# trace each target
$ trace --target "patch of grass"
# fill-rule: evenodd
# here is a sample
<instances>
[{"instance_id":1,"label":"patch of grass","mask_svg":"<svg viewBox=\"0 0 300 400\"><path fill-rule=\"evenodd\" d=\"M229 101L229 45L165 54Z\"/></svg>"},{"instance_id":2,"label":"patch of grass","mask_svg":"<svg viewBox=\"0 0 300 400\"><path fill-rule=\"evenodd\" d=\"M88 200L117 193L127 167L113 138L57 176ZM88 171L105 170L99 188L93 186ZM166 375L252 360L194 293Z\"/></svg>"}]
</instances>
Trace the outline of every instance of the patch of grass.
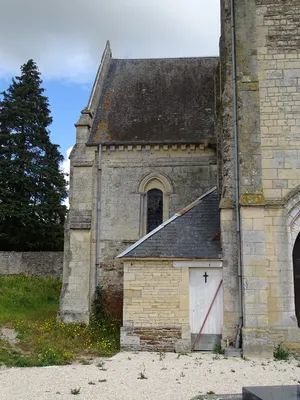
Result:
<instances>
[{"instance_id":1,"label":"patch of grass","mask_svg":"<svg viewBox=\"0 0 300 400\"><path fill-rule=\"evenodd\" d=\"M8 343L1 340L0 341L0 365L6 365L14 367L25 367L34 366L37 364L31 359L27 359L22 353L15 350L10 347Z\"/></svg>"},{"instance_id":2,"label":"patch of grass","mask_svg":"<svg viewBox=\"0 0 300 400\"><path fill-rule=\"evenodd\" d=\"M75 389L71 389L71 394L74 395L79 395L80 393L81 388L73 388Z\"/></svg>"},{"instance_id":3,"label":"patch of grass","mask_svg":"<svg viewBox=\"0 0 300 400\"><path fill-rule=\"evenodd\" d=\"M189 356L188 353L184 352L182 352L177 355L177 359L178 359L182 356Z\"/></svg>"},{"instance_id":4,"label":"patch of grass","mask_svg":"<svg viewBox=\"0 0 300 400\"><path fill-rule=\"evenodd\" d=\"M273 354L275 360L279 361L280 360L287 360L289 359L291 355L289 350L285 347L283 343L280 343L279 345L275 347Z\"/></svg>"},{"instance_id":5,"label":"patch of grass","mask_svg":"<svg viewBox=\"0 0 300 400\"><path fill-rule=\"evenodd\" d=\"M214 354L219 355L223 355L225 353L224 348L223 350L221 344L215 344L213 350Z\"/></svg>"},{"instance_id":6,"label":"patch of grass","mask_svg":"<svg viewBox=\"0 0 300 400\"><path fill-rule=\"evenodd\" d=\"M61 286L60 280L49 277L45 278L29 275L0 275L0 295L1 299L0 306L0 325L15 323L21 320L38 320L41 318L47 318L56 315L59 305L59 298Z\"/></svg>"},{"instance_id":7,"label":"patch of grass","mask_svg":"<svg viewBox=\"0 0 300 400\"><path fill-rule=\"evenodd\" d=\"M21 276L0 276L0 327L9 327L15 329L18 334L19 343L12 347L7 343L0 340L0 365L25 367L30 366L63 365L71 362L81 356L109 356L115 354L119 349L119 325L102 314L100 319L92 317L89 325L79 324L67 324L57 322L56 317L58 311L61 283L58 279L19 275Z\"/></svg>"}]
</instances>

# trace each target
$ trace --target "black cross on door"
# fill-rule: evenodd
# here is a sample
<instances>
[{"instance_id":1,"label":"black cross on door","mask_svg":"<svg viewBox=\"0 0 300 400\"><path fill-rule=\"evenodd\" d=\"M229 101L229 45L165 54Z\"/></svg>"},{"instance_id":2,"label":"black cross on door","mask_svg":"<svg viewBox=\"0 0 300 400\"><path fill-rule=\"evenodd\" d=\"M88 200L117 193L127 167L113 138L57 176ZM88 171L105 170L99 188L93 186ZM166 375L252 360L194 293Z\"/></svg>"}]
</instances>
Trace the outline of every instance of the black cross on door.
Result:
<instances>
[{"instance_id":1,"label":"black cross on door","mask_svg":"<svg viewBox=\"0 0 300 400\"><path fill-rule=\"evenodd\" d=\"M205 279L205 283L207 283L207 279L209 276L206 271L205 274L203 276Z\"/></svg>"}]
</instances>

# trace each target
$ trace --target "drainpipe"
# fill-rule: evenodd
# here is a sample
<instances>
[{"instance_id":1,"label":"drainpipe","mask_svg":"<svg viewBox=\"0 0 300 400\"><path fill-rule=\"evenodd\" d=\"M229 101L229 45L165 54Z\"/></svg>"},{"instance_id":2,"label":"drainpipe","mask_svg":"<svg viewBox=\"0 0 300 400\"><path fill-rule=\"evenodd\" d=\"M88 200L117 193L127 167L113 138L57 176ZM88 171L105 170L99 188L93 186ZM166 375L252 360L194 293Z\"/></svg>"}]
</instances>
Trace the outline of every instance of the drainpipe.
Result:
<instances>
[{"instance_id":1,"label":"drainpipe","mask_svg":"<svg viewBox=\"0 0 300 400\"><path fill-rule=\"evenodd\" d=\"M97 185L96 202L97 206L96 223L96 252L95 273L95 286L96 290L99 284L99 278L100 256L100 214L101 210L100 203L100 194L101 176L102 164L101 160L102 154L102 146L103 145L99 144L98 149L98 164ZM97 290L96 292L96 297L97 295Z\"/></svg>"},{"instance_id":2,"label":"drainpipe","mask_svg":"<svg viewBox=\"0 0 300 400\"><path fill-rule=\"evenodd\" d=\"M233 90L233 108L234 130L234 161L235 183L235 199L236 221L237 245L238 277L239 299L239 323L236 340L235 347L239 348L241 343L243 322L243 300L242 283L243 279L242 268L241 247L240 214L239 200L240 194L239 183L239 137L237 111L238 98L237 97L237 80L236 57L236 47L235 24L235 1L231 0L231 23L232 45L232 68Z\"/></svg>"}]
</instances>

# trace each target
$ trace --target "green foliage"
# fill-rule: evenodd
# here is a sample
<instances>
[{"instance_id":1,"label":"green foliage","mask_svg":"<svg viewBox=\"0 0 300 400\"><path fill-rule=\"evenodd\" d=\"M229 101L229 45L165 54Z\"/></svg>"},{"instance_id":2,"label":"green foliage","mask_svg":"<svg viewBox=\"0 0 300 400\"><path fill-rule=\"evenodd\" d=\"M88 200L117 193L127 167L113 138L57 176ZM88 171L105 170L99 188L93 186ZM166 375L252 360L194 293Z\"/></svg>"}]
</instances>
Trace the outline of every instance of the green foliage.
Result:
<instances>
[{"instance_id":1,"label":"green foliage","mask_svg":"<svg viewBox=\"0 0 300 400\"><path fill-rule=\"evenodd\" d=\"M80 393L81 388L73 388L75 389L71 389L71 394L75 395L79 395Z\"/></svg>"},{"instance_id":2,"label":"green foliage","mask_svg":"<svg viewBox=\"0 0 300 400\"><path fill-rule=\"evenodd\" d=\"M11 84L7 90L3 92L0 101L0 250L15 251L63 250L63 228L66 212L66 208L62 203L66 196L66 184L64 175L60 170L60 164L63 158L59 152L58 147L50 142L48 126L53 122L50 113L48 99L43 94L44 90L41 86L40 72L32 59L21 67L21 75L13 79Z\"/></svg>"},{"instance_id":3,"label":"green foliage","mask_svg":"<svg viewBox=\"0 0 300 400\"><path fill-rule=\"evenodd\" d=\"M225 351L224 350L220 344L215 344L213 350L214 354L219 355L224 354Z\"/></svg>"},{"instance_id":4,"label":"green foliage","mask_svg":"<svg viewBox=\"0 0 300 400\"><path fill-rule=\"evenodd\" d=\"M288 360L290 357L290 351L285 347L283 343L280 343L279 345L275 347L273 354L275 360L279 361L280 360Z\"/></svg>"},{"instance_id":5,"label":"green foliage","mask_svg":"<svg viewBox=\"0 0 300 400\"><path fill-rule=\"evenodd\" d=\"M49 277L45 278L29 275L0 275L0 295L1 299L0 304L0 324L5 324L10 323L14 324L19 322L22 320L29 320L42 318L55 317L59 304L59 295L61 287L61 282L57 279Z\"/></svg>"},{"instance_id":6,"label":"green foliage","mask_svg":"<svg viewBox=\"0 0 300 400\"><path fill-rule=\"evenodd\" d=\"M39 366L68 364L75 359L83 355L102 356L109 356L115 354L119 349L119 326L107 317L99 321L93 316L89 325L73 323L69 324L57 322L56 317L58 311L61 282L52 278L44 278L20 275L22 276L0 276L0 325L13 328L17 331L19 343L13 347L4 341L0 342L0 363L9 366Z\"/></svg>"},{"instance_id":7,"label":"green foliage","mask_svg":"<svg viewBox=\"0 0 300 400\"><path fill-rule=\"evenodd\" d=\"M179 354L178 352L177 359L178 359L182 356L187 356L189 355L185 352L180 352Z\"/></svg>"}]
</instances>

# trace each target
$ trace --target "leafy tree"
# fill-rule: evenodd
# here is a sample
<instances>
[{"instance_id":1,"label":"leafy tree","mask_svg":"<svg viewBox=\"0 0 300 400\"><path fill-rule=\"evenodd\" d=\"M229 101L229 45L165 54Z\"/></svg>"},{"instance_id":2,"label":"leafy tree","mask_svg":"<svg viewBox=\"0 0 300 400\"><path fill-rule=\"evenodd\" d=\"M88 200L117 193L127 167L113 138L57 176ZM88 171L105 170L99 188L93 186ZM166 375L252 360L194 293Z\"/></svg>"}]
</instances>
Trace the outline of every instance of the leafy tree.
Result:
<instances>
[{"instance_id":1,"label":"leafy tree","mask_svg":"<svg viewBox=\"0 0 300 400\"><path fill-rule=\"evenodd\" d=\"M43 95L44 91L38 68L32 59L21 67L21 75L14 78L8 89L2 93L2 97L0 101L0 250L13 251L63 250L63 227L66 214L66 208L62 203L66 196L66 183L63 174L60 170L60 164L63 158L58 149L57 145L51 143L48 128L52 121L50 113L48 99Z\"/></svg>"}]
</instances>

